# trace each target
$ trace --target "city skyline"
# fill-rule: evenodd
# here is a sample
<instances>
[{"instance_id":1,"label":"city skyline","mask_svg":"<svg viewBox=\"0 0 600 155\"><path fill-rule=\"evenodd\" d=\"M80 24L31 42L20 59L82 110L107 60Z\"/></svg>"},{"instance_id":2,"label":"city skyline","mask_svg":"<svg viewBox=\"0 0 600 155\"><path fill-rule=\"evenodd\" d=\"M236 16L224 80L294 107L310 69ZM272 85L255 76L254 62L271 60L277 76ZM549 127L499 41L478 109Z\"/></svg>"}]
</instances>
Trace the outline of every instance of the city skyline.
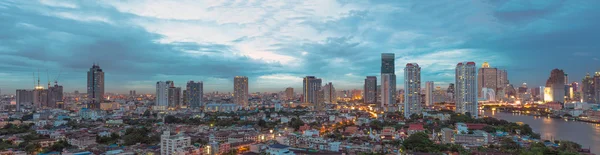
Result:
<instances>
[{"instance_id":1,"label":"city skyline","mask_svg":"<svg viewBox=\"0 0 600 155\"><path fill-rule=\"evenodd\" d=\"M123 2L5 1L0 3L0 10L6 14L0 15L3 40L0 44L0 88L3 94L13 94L18 89L33 89L31 73L41 69L41 74L48 74L50 82L61 73L58 83L67 92L86 91L86 71L94 61L105 71L105 92L125 93L130 90L136 90L140 93L154 93L156 81L167 80L176 81L177 87L185 87L185 82L191 80L204 82L206 92L233 92L233 76L247 76L251 92L278 92L290 87L298 90L302 89L302 78L310 74L335 84L337 90L362 89L365 76L375 76L380 79L379 67L380 53L395 53L396 68L402 68L405 63L414 62L422 66L422 81L434 81L437 86L447 87L448 83L454 83L454 66L457 62L474 61L477 65L488 61L491 67L507 70L510 84L528 83L531 87L544 86L548 72L555 68L563 70L569 75L569 82L580 82L588 72L592 74L598 70L600 53L594 41L598 39L600 32L594 30L600 23L593 20L598 11L596 1L576 2L550 2L533 5L520 1L498 2L477 2L475 6L448 1L448 5L392 1L366 2L308 1L297 4L290 2L274 5L269 2L201 4L194 2L143 2L135 3ZM428 9L441 6L438 10L446 10L454 13L446 14ZM280 17L286 11L294 18ZM396 76L404 74L402 70L395 69ZM363 25L379 25L378 29L367 27ZM398 90L403 88L403 83L396 83ZM404 81L403 76L397 76L396 81Z\"/></svg>"}]
</instances>

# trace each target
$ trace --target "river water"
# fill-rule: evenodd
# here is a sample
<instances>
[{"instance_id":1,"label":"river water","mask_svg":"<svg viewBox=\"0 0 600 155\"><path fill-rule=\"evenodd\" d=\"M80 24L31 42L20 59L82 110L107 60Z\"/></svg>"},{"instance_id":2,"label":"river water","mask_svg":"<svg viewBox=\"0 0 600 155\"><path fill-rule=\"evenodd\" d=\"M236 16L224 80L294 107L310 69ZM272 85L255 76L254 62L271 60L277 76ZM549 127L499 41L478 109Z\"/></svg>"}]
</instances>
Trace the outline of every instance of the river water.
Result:
<instances>
[{"instance_id":1,"label":"river water","mask_svg":"<svg viewBox=\"0 0 600 155\"><path fill-rule=\"evenodd\" d=\"M523 115L516 113L509 113L489 111L485 111L483 115L501 119L511 122L522 122L529 125L533 130L535 132L540 134L542 139L563 140L567 140L575 142L581 144L583 148L590 148L592 153L598 154L600 155L600 124L597 124L582 122L560 119L536 116Z\"/></svg>"}]
</instances>

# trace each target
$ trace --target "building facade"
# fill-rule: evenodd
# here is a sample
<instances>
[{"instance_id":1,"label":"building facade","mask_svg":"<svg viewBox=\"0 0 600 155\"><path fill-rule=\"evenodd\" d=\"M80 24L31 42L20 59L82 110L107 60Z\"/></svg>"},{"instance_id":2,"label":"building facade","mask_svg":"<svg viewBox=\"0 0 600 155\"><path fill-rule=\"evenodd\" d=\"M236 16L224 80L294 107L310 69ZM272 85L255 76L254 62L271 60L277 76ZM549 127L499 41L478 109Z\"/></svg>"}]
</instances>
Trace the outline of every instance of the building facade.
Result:
<instances>
[{"instance_id":1,"label":"building facade","mask_svg":"<svg viewBox=\"0 0 600 155\"><path fill-rule=\"evenodd\" d=\"M201 81L196 82L192 81L188 81L187 86L186 84L186 89L185 93L184 93L186 97L186 101L189 103L188 107L192 109L200 109L203 105L204 107L203 96L203 82Z\"/></svg>"},{"instance_id":2,"label":"building facade","mask_svg":"<svg viewBox=\"0 0 600 155\"><path fill-rule=\"evenodd\" d=\"M248 81L248 77L244 76L237 76L235 77L234 78L234 103L246 108L249 106L248 103L248 96L249 92Z\"/></svg>"},{"instance_id":3,"label":"building facade","mask_svg":"<svg viewBox=\"0 0 600 155\"><path fill-rule=\"evenodd\" d=\"M317 104L318 102L318 93L321 89L322 80L313 76L306 76L303 80L303 102L306 103Z\"/></svg>"},{"instance_id":4,"label":"building facade","mask_svg":"<svg viewBox=\"0 0 600 155\"><path fill-rule=\"evenodd\" d=\"M183 148L191 147L191 139L189 136L185 136L181 134L174 135L170 135L170 131L164 131L162 135L161 136L161 140L160 145L161 155L172 155L176 153L174 152L182 152Z\"/></svg>"},{"instance_id":5,"label":"building facade","mask_svg":"<svg viewBox=\"0 0 600 155\"><path fill-rule=\"evenodd\" d=\"M396 86L395 63L395 54L391 53L382 53L381 56L381 103L380 105L382 109L387 110L387 107L396 105Z\"/></svg>"},{"instance_id":6,"label":"building facade","mask_svg":"<svg viewBox=\"0 0 600 155\"><path fill-rule=\"evenodd\" d=\"M335 88L331 82L330 82L326 84L325 85L323 89L324 101L326 103L337 103L336 93Z\"/></svg>"},{"instance_id":7,"label":"building facade","mask_svg":"<svg viewBox=\"0 0 600 155\"><path fill-rule=\"evenodd\" d=\"M98 109L100 104L103 100L104 98L105 86L104 73L100 66L96 64L94 64L87 73L87 92L89 104L88 102L88 108L97 109Z\"/></svg>"},{"instance_id":8,"label":"building facade","mask_svg":"<svg viewBox=\"0 0 600 155\"><path fill-rule=\"evenodd\" d=\"M498 82L500 81L498 75L499 71L495 68L491 68L489 64L490 63L484 62L481 68L479 68L478 72L478 76L477 80L478 84L478 92L479 98L483 98L482 88L488 88L496 90L499 86Z\"/></svg>"},{"instance_id":9,"label":"building facade","mask_svg":"<svg viewBox=\"0 0 600 155\"><path fill-rule=\"evenodd\" d=\"M435 101L435 99L434 101L435 95L434 82L432 81L428 81L426 82L425 91L425 106L433 106Z\"/></svg>"},{"instance_id":10,"label":"building facade","mask_svg":"<svg viewBox=\"0 0 600 155\"><path fill-rule=\"evenodd\" d=\"M551 74L549 78L546 83L546 88L545 92L548 92L548 94L545 94L545 102L554 102L565 103L565 78L564 71L559 69L555 69L551 71Z\"/></svg>"},{"instance_id":11,"label":"building facade","mask_svg":"<svg viewBox=\"0 0 600 155\"><path fill-rule=\"evenodd\" d=\"M294 93L294 89L291 87L287 87L285 91L286 99L291 100L293 100L295 97Z\"/></svg>"},{"instance_id":12,"label":"building facade","mask_svg":"<svg viewBox=\"0 0 600 155\"><path fill-rule=\"evenodd\" d=\"M377 77L375 76L367 76L364 83L364 87L363 91L364 93L363 97L364 103L369 104L373 104L377 102Z\"/></svg>"},{"instance_id":13,"label":"building facade","mask_svg":"<svg viewBox=\"0 0 600 155\"><path fill-rule=\"evenodd\" d=\"M156 84L156 88L155 101L154 110L166 110L166 109L169 105L169 88L173 85L172 81L158 81Z\"/></svg>"},{"instance_id":14,"label":"building facade","mask_svg":"<svg viewBox=\"0 0 600 155\"><path fill-rule=\"evenodd\" d=\"M457 64L456 69L455 81L456 85L455 94L456 113L466 114L467 112L471 114L471 117L478 118L478 107L477 92L478 94L477 87L477 76L476 67L474 62L462 62Z\"/></svg>"},{"instance_id":15,"label":"building facade","mask_svg":"<svg viewBox=\"0 0 600 155\"><path fill-rule=\"evenodd\" d=\"M404 69L404 90L405 88L404 97L405 100L404 105L404 114L405 118L409 118L413 114L419 114L422 112L421 95L421 69L419 65L415 63L408 63Z\"/></svg>"}]
</instances>

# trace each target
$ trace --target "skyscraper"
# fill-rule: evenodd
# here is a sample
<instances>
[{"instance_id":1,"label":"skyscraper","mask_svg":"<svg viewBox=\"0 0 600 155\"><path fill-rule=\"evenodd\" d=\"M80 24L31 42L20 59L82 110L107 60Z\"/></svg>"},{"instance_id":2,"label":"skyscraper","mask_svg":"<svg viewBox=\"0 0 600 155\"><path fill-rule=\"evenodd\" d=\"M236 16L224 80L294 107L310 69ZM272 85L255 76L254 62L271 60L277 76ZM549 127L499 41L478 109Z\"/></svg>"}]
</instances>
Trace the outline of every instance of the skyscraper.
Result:
<instances>
[{"instance_id":1,"label":"skyscraper","mask_svg":"<svg viewBox=\"0 0 600 155\"><path fill-rule=\"evenodd\" d=\"M551 71L551 74L549 78L546 83L546 88L544 89L550 89L549 90L545 92L551 93L546 96L544 97L550 100L545 100L545 102L555 102L564 103L565 93L565 79L564 70L555 69Z\"/></svg>"},{"instance_id":2,"label":"skyscraper","mask_svg":"<svg viewBox=\"0 0 600 155\"><path fill-rule=\"evenodd\" d=\"M21 111L23 108L27 107L31 107L33 104L34 94L33 90L16 89L16 95L15 99L16 101L16 105L17 111Z\"/></svg>"},{"instance_id":3,"label":"skyscraper","mask_svg":"<svg viewBox=\"0 0 600 155\"><path fill-rule=\"evenodd\" d=\"M600 103L600 72L595 72L595 75L593 79L594 87L594 95L595 103Z\"/></svg>"},{"instance_id":4,"label":"skyscraper","mask_svg":"<svg viewBox=\"0 0 600 155\"><path fill-rule=\"evenodd\" d=\"M381 56L381 103L380 107L386 111L388 106L392 106L396 104L396 86L395 63L395 55L392 53L382 53Z\"/></svg>"},{"instance_id":5,"label":"skyscraper","mask_svg":"<svg viewBox=\"0 0 600 155\"><path fill-rule=\"evenodd\" d=\"M156 84L155 104L156 105L152 108L155 110L166 110L169 105L169 88L171 87L172 83L172 81L158 81Z\"/></svg>"},{"instance_id":6,"label":"skyscraper","mask_svg":"<svg viewBox=\"0 0 600 155\"><path fill-rule=\"evenodd\" d=\"M480 69L479 67L477 83L478 81L478 92L479 98L483 98L482 88L486 88L493 89L495 93L499 86L499 80L500 82L498 75L499 71L495 68L490 68L490 66L488 62L484 62L481 68ZM502 77L499 78L502 79Z\"/></svg>"},{"instance_id":7,"label":"skyscraper","mask_svg":"<svg viewBox=\"0 0 600 155\"><path fill-rule=\"evenodd\" d=\"M294 91L292 87L289 87L285 89L285 93L286 97L287 100L291 100L295 98Z\"/></svg>"},{"instance_id":8,"label":"skyscraper","mask_svg":"<svg viewBox=\"0 0 600 155\"><path fill-rule=\"evenodd\" d=\"M48 92L48 107L53 108L64 108L58 106L58 103L63 101L63 86L61 86L56 83L54 84L56 85L49 87Z\"/></svg>"},{"instance_id":9,"label":"skyscraper","mask_svg":"<svg viewBox=\"0 0 600 155\"><path fill-rule=\"evenodd\" d=\"M129 95L129 96L133 98L137 97L136 90L130 90Z\"/></svg>"},{"instance_id":10,"label":"skyscraper","mask_svg":"<svg viewBox=\"0 0 600 155\"><path fill-rule=\"evenodd\" d=\"M306 103L317 104L318 102L318 98L317 94L320 89L321 91L321 88L322 80L317 78L313 76L306 76L303 80L303 101Z\"/></svg>"},{"instance_id":11,"label":"skyscraper","mask_svg":"<svg viewBox=\"0 0 600 155\"><path fill-rule=\"evenodd\" d=\"M582 83L582 85L581 98L583 102L591 103L595 103L595 85L594 80L590 75L588 72L587 75L583 78Z\"/></svg>"},{"instance_id":12,"label":"skyscraper","mask_svg":"<svg viewBox=\"0 0 600 155\"><path fill-rule=\"evenodd\" d=\"M426 82L425 93L425 106L433 106L434 104L434 86L434 82L432 81L428 81Z\"/></svg>"},{"instance_id":13,"label":"skyscraper","mask_svg":"<svg viewBox=\"0 0 600 155\"><path fill-rule=\"evenodd\" d=\"M99 109L100 107L100 102L102 102L104 98L104 89L105 91L104 83L105 85L104 78L104 73L100 66L96 64L93 64L92 68L88 71L87 76L87 93L89 102L88 107L88 108L95 109Z\"/></svg>"},{"instance_id":14,"label":"skyscraper","mask_svg":"<svg viewBox=\"0 0 600 155\"><path fill-rule=\"evenodd\" d=\"M180 108L181 104L181 89L180 87L176 87L172 86L168 89L169 107L170 108L175 109Z\"/></svg>"},{"instance_id":15,"label":"skyscraper","mask_svg":"<svg viewBox=\"0 0 600 155\"><path fill-rule=\"evenodd\" d=\"M404 97L404 114L405 118L409 118L413 114L421 114L422 110L421 97L421 78L420 74L422 69L415 63L408 63L404 69L404 90L405 88Z\"/></svg>"},{"instance_id":16,"label":"skyscraper","mask_svg":"<svg viewBox=\"0 0 600 155\"><path fill-rule=\"evenodd\" d=\"M327 103L337 103L336 94L335 88L331 82L330 82L326 84L323 89L324 97L324 102Z\"/></svg>"},{"instance_id":17,"label":"skyscraper","mask_svg":"<svg viewBox=\"0 0 600 155\"><path fill-rule=\"evenodd\" d=\"M455 87L454 83L450 83L446 91L447 95L447 99L446 101L448 102L455 103L454 98L455 91Z\"/></svg>"},{"instance_id":18,"label":"skyscraper","mask_svg":"<svg viewBox=\"0 0 600 155\"><path fill-rule=\"evenodd\" d=\"M377 102L377 80L376 76L367 76L364 83L364 91L363 89L364 94L363 99L365 104L373 104Z\"/></svg>"},{"instance_id":19,"label":"skyscraper","mask_svg":"<svg viewBox=\"0 0 600 155\"><path fill-rule=\"evenodd\" d=\"M478 109L477 92L477 76L476 67L474 62L462 62L457 64L456 69L455 81L456 85L455 95L456 113L460 113L465 114L468 112L473 118L478 118Z\"/></svg>"},{"instance_id":20,"label":"skyscraper","mask_svg":"<svg viewBox=\"0 0 600 155\"><path fill-rule=\"evenodd\" d=\"M200 108L204 105L203 100L203 82L201 81L197 82L191 81L189 81L186 86L186 100L189 104L189 107L194 110L200 110Z\"/></svg>"},{"instance_id":21,"label":"skyscraper","mask_svg":"<svg viewBox=\"0 0 600 155\"><path fill-rule=\"evenodd\" d=\"M248 85L248 77L244 76L235 76L234 79L234 103L239 105L243 107L243 108L247 108L248 106L248 96L249 92Z\"/></svg>"}]
</instances>

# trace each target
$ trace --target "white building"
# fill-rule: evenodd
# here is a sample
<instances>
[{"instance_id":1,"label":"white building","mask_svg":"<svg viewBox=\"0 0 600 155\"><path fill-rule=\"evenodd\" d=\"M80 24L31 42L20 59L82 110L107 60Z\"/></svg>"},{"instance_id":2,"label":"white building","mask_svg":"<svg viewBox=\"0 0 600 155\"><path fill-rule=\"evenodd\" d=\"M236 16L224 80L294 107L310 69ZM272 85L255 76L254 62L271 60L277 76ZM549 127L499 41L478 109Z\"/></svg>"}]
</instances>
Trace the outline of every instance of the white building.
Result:
<instances>
[{"instance_id":1,"label":"white building","mask_svg":"<svg viewBox=\"0 0 600 155\"><path fill-rule=\"evenodd\" d=\"M288 149L291 147L285 145L279 144L272 144L274 145L269 145L267 149L266 148L266 153L270 155L294 155L294 153Z\"/></svg>"},{"instance_id":2,"label":"white building","mask_svg":"<svg viewBox=\"0 0 600 155\"><path fill-rule=\"evenodd\" d=\"M169 103L169 100L168 95L169 89L172 84L172 82L170 81L158 81L156 84L156 96L154 110L164 110L168 107Z\"/></svg>"},{"instance_id":3,"label":"white building","mask_svg":"<svg viewBox=\"0 0 600 155\"><path fill-rule=\"evenodd\" d=\"M455 83L455 94L456 113L467 114L465 113L469 112L473 118L478 118L478 110L477 89L478 91L477 82L477 76L476 67L474 62L462 62L457 64L456 68Z\"/></svg>"},{"instance_id":4,"label":"white building","mask_svg":"<svg viewBox=\"0 0 600 155\"><path fill-rule=\"evenodd\" d=\"M170 155L175 153L173 152L179 152L185 148L191 146L191 139L189 136L185 136L181 134L179 134L172 136L170 135L170 131L164 131L162 135L161 136L160 149L161 147L161 155Z\"/></svg>"},{"instance_id":5,"label":"white building","mask_svg":"<svg viewBox=\"0 0 600 155\"><path fill-rule=\"evenodd\" d=\"M405 101L404 104L404 114L405 118L409 118L413 114L421 114L422 110L421 99L421 75L420 77L421 68L415 63L408 63L404 69L404 87L405 91L404 96Z\"/></svg>"}]
</instances>

